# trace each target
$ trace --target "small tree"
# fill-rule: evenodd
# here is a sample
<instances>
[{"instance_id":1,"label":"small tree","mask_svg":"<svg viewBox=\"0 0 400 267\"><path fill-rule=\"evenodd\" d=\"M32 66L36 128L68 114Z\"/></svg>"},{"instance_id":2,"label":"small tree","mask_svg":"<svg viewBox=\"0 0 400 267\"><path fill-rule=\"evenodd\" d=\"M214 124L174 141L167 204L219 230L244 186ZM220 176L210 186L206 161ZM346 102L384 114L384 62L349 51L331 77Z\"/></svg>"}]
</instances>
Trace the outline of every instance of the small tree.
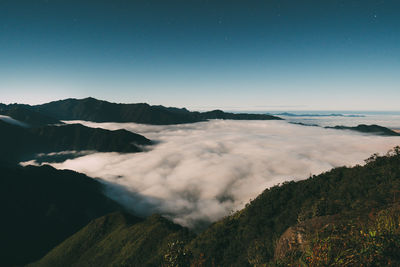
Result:
<instances>
[{"instance_id":1,"label":"small tree","mask_svg":"<svg viewBox=\"0 0 400 267\"><path fill-rule=\"evenodd\" d=\"M183 267L190 266L191 259L193 258L191 251L190 251L184 247L185 245L183 241L177 240L178 241L170 242L168 245L168 250L166 254L164 256L164 262L163 266L168 267Z\"/></svg>"}]
</instances>

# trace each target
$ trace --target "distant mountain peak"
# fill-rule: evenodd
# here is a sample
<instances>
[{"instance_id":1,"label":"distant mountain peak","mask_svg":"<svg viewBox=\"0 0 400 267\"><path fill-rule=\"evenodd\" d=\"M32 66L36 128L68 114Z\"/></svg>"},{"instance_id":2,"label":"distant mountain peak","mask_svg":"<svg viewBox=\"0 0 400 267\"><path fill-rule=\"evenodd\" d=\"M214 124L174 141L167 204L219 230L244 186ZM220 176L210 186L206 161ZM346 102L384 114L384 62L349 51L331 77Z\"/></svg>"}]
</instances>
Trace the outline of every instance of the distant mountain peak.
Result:
<instances>
[{"instance_id":1,"label":"distant mountain peak","mask_svg":"<svg viewBox=\"0 0 400 267\"><path fill-rule=\"evenodd\" d=\"M214 119L247 120L277 120L281 118L270 115L258 114L240 114L228 113L221 110L215 110L208 112L191 112L185 108L167 107L160 105L150 105L146 103L127 104L110 102L96 99L92 97L81 99L77 99L71 98L34 106L32 108L37 111L60 120L84 120L98 122L130 122L146 124L160 125L164 125L188 123L192 123Z\"/></svg>"}]
</instances>

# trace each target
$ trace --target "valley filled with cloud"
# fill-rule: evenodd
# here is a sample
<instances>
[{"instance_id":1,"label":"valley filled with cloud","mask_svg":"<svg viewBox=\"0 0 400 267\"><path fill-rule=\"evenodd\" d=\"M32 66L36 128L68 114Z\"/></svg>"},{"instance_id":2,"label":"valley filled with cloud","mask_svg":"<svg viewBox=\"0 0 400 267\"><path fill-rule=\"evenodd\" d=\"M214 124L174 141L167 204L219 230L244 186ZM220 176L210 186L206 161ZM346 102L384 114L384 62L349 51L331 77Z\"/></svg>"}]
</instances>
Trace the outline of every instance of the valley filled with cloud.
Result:
<instances>
[{"instance_id":1,"label":"valley filled with cloud","mask_svg":"<svg viewBox=\"0 0 400 267\"><path fill-rule=\"evenodd\" d=\"M305 179L336 167L363 164L365 159L377 152L384 154L399 143L400 137L386 137L369 135L347 131L304 126L291 124L285 121L234 121L212 120L207 122L167 126L159 126L130 123L97 123L81 121L75 121L90 127L104 128L109 130L124 129L141 134L156 142L153 146L144 147L145 152L125 154L115 153L95 153L57 163L49 163L59 169L71 169L99 179L108 185L107 194L130 210L139 215L162 214L180 224L195 229L200 229L217 220L241 208L267 188L287 181Z\"/></svg>"}]
</instances>

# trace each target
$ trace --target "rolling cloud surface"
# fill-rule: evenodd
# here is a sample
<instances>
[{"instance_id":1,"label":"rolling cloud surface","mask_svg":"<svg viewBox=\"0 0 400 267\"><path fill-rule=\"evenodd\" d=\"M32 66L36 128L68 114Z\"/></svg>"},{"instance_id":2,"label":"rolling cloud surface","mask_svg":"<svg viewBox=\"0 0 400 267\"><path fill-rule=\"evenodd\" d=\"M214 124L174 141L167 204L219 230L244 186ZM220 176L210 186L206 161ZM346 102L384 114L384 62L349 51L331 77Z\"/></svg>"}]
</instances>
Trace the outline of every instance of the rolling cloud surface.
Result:
<instances>
[{"instance_id":1,"label":"rolling cloud surface","mask_svg":"<svg viewBox=\"0 0 400 267\"><path fill-rule=\"evenodd\" d=\"M146 152L131 154L107 153L95 153L59 163L50 164L58 169L71 169L98 178L108 185L108 195L140 215L148 215L154 213L160 213L172 219L177 223L193 228L201 228L209 223L217 220L233 211L243 208L245 204L268 187L290 180L298 180L307 178L312 174L317 174L339 166L350 166L363 163L365 159L375 152L384 153L400 143L400 137L384 137L368 135L352 132L295 125L282 121L231 121L213 120L213 121L182 125L166 126L154 126L129 123L106 123L78 122L90 127L98 127L113 130L123 128L143 135L159 142Z\"/></svg>"}]
</instances>

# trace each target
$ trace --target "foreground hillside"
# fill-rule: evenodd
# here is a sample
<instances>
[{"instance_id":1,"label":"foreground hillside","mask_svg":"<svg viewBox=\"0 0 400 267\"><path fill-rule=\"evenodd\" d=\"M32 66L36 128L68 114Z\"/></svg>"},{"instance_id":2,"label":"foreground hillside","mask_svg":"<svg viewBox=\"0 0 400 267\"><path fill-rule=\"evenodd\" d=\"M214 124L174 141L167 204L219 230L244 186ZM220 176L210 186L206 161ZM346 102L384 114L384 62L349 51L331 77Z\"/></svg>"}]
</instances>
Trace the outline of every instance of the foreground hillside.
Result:
<instances>
[{"instance_id":1,"label":"foreground hillside","mask_svg":"<svg viewBox=\"0 0 400 267\"><path fill-rule=\"evenodd\" d=\"M249 204L245 209L214 224L190 243L188 246L197 258L203 253L209 265L214 261L217 265L230 266L241 266L271 263L274 258L277 240L290 226L294 226L299 222L323 216L336 215L340 218L350 216L354 219L377 210L386 208L399 199L393 199L394 193L400 189L400 152L398 147L391 157L372 157L366 166L358 166L351 168L341 167L320 175L311 177L307 180L296 182L290 182L268 189Z\"/></svg>"},{"instance_id":2,"label":"foreground hillside","mask_svg":"<svg viewBox=\"0 0 400 267\"><path fill-rule=\"evenodd\" d=\"M92 266L113 265L113 260L124 266L161 266L299 266L352 266L356 265L375 266L399 265L399 214L398 210L400 183L400 149L397 148L385 157L372 156L365 166L357 166L352 168L342 167L299 182L289 182L268 189L247 205L244 209L213 224L206 230L190 239L190 234L176 234L173 239L167 230L151 231L156 217L152 217L134 227L124 221L111 229L99 227L99 221L93 222L55 248L34 266L68 265L73 266ZM158 240L154 245L146 246L133 244L147 244L148 240ZM105 234L94 234L100 239L93 239L93 234L103 230ZM352 244L357 244L356 248L362 251L350 250ZM103 255L107 255L107 259L103 265ZM142 230L145 235L139 234Z\"/></svg>"},{"instance_id":3,"label":"foreground hillside","mask_svg":"<svg viewBox=\"0 0 400 267\"><path fill-rule=\"evenodd\" d=\"M117 212L100 218L93 221L79 232L68 239L49 253L48 255L39 262L30 266L109 266L159 266L163 261L165 252L169 250L169 245L178 240L186 242L194 237L187 229L173 223L158 215L152 215L144 221L139 221L130 215L125 213Z\"/></svg>"},{"instance_id":4,"label":"foreground hillside","mask_svg":"<svg viewBox=\"0 0 400 267\"><path fill-rule=\"evenodd\" d=\"M103 193L103 185L95 180L84 175L71 171L60 171L48 166L40 167L22 167L0 162L0 208L2 215L0 222L0 234L1 238L0 247L1 255L0 266L19 266L39 259L51 249L94 219L117 210L121 210L120 206L106 197Z\"/></svg>"}]
</instances>

